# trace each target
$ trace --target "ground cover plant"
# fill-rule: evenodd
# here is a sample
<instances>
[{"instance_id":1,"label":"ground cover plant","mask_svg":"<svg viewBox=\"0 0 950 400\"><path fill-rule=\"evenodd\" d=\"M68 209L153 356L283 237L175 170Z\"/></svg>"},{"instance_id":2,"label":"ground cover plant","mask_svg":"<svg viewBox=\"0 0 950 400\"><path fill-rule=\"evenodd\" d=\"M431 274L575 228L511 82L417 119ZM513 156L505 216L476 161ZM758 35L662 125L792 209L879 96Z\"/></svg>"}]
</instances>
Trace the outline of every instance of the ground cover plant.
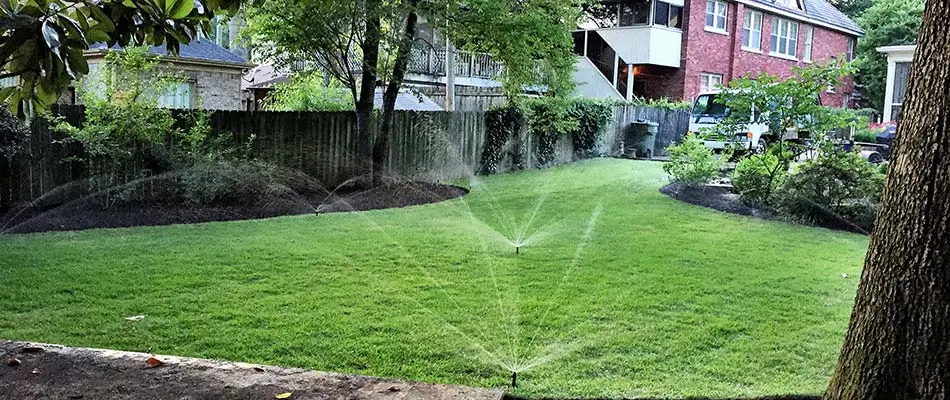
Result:
<instances>
[{"instance_id":1,"label":"ground cover plant","mask_svg":"<svg viewBox=\"0 0 950 400\"><path fill-rule=\"evenodd\" d=\"M624 160L592 160L561 167L488 177L474 182L471 193L461 199L416 207L366 212L286 217L267 220L24 235L0 235L0 273L6 286L0 293L0 335L4 338L263 363L454 384L502 387L511 379L504 366L526 367L513 394L531 397L729 397L795 393L818 394L826 387L843 339L867 241L865 236L731 215L675 201L657 191L667 180L659 164ZM129 322L123 317L145 314L143 321ZM523 245L517 256L509 238Z\"/></svg>"}]
</instances>

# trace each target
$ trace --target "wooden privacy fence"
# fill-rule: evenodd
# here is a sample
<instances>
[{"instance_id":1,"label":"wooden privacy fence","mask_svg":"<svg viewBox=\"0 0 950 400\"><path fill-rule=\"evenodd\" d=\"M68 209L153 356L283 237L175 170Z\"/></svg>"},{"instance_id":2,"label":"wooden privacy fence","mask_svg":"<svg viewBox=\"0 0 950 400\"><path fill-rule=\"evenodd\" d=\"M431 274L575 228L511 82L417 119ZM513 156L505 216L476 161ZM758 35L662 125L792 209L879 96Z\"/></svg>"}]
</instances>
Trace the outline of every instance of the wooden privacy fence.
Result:
<instances>
[{"instance_id":1,"label":"wooden privacy fence","mask_svg":"<svg viewBox=\"0 0 950 400\"><path fill-rule=\"evenodd\" d=\"M216 111L211 114L211 124L214 131L231 133L240 143L245 143L253 134L251 152L254 157L285 167L299 170L316 179L330 189L357 175L355 114L351 112L292 112ZM429 112L398 111L395 116L388 165L389 172L400 177L432 180L462 178L478 171L486 131L483 111ZM35 121L31 126L32 135L28 148L10 162L0 157L0 210L34 200L65 184L87 177L83 163L69 160L83 153L80 145L62 143L62 135L51 131L45 121ZM642 118L658 122L657 155L665 154L665 147L683 135L688 124L688 114L680 111L638 107L617 107L613 121L604 133L600 153L614 154L631 122ZM529 168L537 167L536 141L531 135L521 134L527 154L524 165ZM574 155L571 137L562 137L558 143L556 161L572 162ZM82 121L82 107L58 106L52 111L74 124ZM509 157L501 165L503 171L509 169L511 161Z\"/></svg>"}]
</instances>

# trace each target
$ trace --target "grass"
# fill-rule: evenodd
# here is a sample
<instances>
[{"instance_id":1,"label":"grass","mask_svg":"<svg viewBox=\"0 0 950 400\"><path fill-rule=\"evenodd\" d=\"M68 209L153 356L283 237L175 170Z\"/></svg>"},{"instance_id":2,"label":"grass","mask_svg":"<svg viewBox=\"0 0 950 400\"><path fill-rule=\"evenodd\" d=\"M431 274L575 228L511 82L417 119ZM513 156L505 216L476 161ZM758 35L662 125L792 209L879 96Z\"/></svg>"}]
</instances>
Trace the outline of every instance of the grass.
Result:
<instances>
[{"instance_id":1,"label":"grass","mask_svg":"<svg viewBox=\"0 0 950 400\"><path fill-rule=\"evenodd\" d=\"M523 396L617 397L744 396L822 392L830 376L841 345L868 240L864 236L735 216L677 202L657 192L665 179L658 163L598 160L559 168L486 178L465 200L393 210L179 226L0 236L0 338L262 363L453 384L503 388L510 376L503 368L538 364L519 374L519 386L511 392ZM540 231L546 237L523 248L519 256L492 231L520 230L538 209L531 226L557 222ZM123 316L146 314L140 322L125 322Z\"/></svg>"}]
</instances>

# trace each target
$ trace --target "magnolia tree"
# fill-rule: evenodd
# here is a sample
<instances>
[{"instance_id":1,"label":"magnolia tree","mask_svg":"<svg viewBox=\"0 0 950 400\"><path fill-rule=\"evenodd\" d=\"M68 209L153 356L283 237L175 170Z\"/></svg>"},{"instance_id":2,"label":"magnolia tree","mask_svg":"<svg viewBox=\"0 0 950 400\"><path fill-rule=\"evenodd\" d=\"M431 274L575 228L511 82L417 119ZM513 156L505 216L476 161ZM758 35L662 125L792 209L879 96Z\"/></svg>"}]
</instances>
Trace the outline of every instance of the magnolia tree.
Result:
<instances>
[{"instance_id":1,"label":"magnolia tree","mask_svg":"<svg viewBox=\"0 0 950 400\"><path fill-rule=\"evenodd\" d=\"M210 30L210 21L217 12L233 13L238 10L242 2L238 0L37 0L33 1L0 1L0 78L19 77L17 86L0 89L0 102L7 100L15 112L23 100L30 106L44 106L53 103L77 76L87 74L89 69L83 53L93 42L124 46L132 44L155 45L165 44L170 52L177 53L180 44L188 42L197 37L200 30Z\"/></svg>"}]
</instances>

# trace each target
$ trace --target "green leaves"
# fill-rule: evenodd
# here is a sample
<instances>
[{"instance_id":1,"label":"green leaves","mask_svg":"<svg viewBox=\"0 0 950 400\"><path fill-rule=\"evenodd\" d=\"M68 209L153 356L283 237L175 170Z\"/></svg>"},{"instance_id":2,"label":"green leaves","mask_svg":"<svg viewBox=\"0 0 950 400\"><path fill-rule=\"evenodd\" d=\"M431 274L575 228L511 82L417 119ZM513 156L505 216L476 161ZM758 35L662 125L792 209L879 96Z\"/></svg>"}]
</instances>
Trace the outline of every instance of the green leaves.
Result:
<instances>
[{"instance_id":1,"label":"green leaves","mask_svg":"<svg viewBox=\"0 0 950 400\"><path fill-rule=\"evenodd\" d=\"M14 91L6 90L2 92L15 110L23 100L42 107L54 101L78 75L88 74L89 69L83 53L93 43L124 46L134 43L146 43L152 45L166 44L170 52L177 52L179 44L191 41L217 12L236 12L242 3L241 0L115 0L82 0L66 2L62 0L33 0L22 2L0 1L0 74L19 76L19 88Z\"/></svg>"}]
</instances>

